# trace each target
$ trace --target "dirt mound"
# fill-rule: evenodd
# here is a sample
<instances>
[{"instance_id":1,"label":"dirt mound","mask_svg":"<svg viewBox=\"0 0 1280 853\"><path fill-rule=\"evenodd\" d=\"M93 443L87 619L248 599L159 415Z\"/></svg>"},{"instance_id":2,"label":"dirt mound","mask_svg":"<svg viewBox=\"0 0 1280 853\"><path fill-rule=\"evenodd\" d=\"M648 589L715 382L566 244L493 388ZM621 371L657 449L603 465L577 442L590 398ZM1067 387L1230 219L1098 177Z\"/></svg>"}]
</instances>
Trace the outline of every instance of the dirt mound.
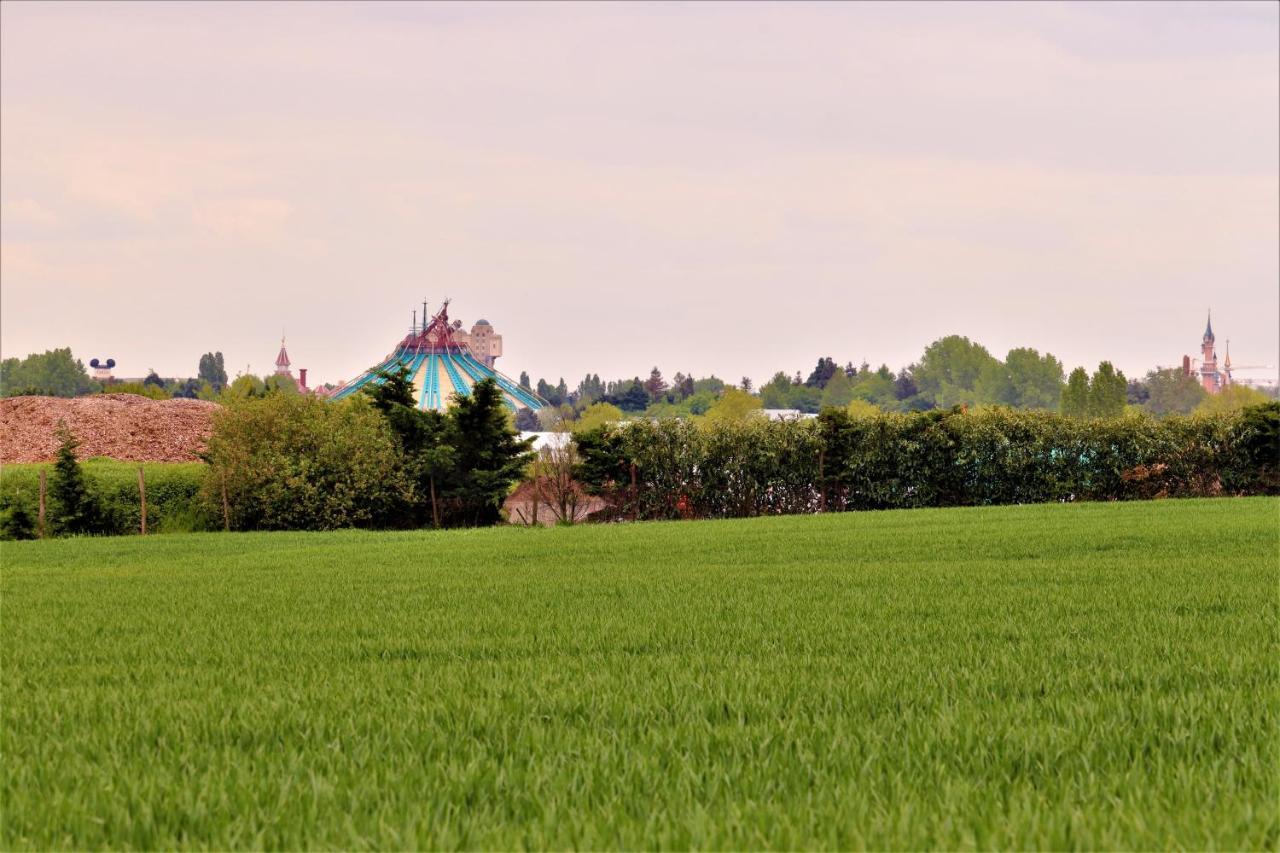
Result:
<instances>
[{"instance_id":1,"label":"dirt mound","mask_svg":"<svg viewBox=\"0 0 1280 853\"><path fill-rule=\"evenodd\" d=\"M0 463L42 462L54 459L59 443L55 433L62 420L81 443L78 452L79 458L106 457L124 461L165 462L195 461L205 448L210 431L212 415L219 407L213 402L188 399L154 400L132 394L102 394L72 399L31 396L0 399Z\"/></svg>"}]
</instances>

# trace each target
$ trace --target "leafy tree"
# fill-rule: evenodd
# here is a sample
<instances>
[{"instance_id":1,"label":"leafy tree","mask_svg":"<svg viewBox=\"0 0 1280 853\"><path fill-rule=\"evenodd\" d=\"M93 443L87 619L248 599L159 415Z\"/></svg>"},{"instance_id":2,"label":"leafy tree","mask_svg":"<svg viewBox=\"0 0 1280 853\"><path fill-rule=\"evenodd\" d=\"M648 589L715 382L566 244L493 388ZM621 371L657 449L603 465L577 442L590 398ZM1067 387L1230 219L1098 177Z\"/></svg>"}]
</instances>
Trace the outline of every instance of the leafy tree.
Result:
<instances>
[{"instance_id":1,"label":"leafy tree","mask_svg":"<svg viewBox=\"0 0 1280 853\"><path fill-rule=\"evenodd\" d=\"M976 392L979 377L997 361L984 347L962 336L952 335L937 340L927 347L918 365L913 369L913 377L920 393L936 405L947 407L965 403L972 403L980 401Z\"/></svg>"},{"instance_id":2,"label":"leafy tree","mask_svg":"<svg viewBox=\"0 0 1280 853\"><path fill-rule=\"evenodd\" d=\"M746 392L751 393L753 389L753 385L752 381L749 377L745 376L740 381L739 388Z\"/></svg>"},{"instance_id":3,"label":"leafy tree","mask_svg":"<svg viewBox=\"0 0 1280 853\"><path fill-rule=\"evenodd\" d=\"M760 389L760 395L764 409L783 409L792 408L791 401L792 382L784 372L779 371L764 385Z\"/></svg>"},{"instance_id":4,"label":"leafy tree","mask_svg":"<svg viewBox=\"0 0 1280 853\"><path fill-rule=\"evenodd\" d=\"M705 417L711 422L740 422L758 414L762 407L760 398L736 388L727 388L719 399L707 412Z\"/></svg>"},{"instance_id":5,"label":"leafy tree","mask_svg":"<svg viewBox=\"0 0 1280 853\"><path fill-rule=\"evenodd\" d=\"M447 491L450 519L466 525L495 524L500 518L500 508L512 485L522 478L525 466L533 459L532 439L520 439L508 419L501 391L493 380L487 378L476 383L468 396L456 395L448 414L452 427L452 438L458 475Z\"/></svg>"},{"instance_id":6,"label":"leafy tree","mask_svg":"<svg viewBox=\"0 0 1280 853\"><path fill-rule=\"evenodd\" d=\"M1179 414L1190 414L1208 395L1197 378L1187 374L1180 368L1150 370L1144 379L1148 397L1143 405L1150 412L1158 417Z\"/></svg>"},{"instance_id":7,"label":"leafy tree","mask_svg":"<svg viewBox=\"0 0 1280 853\"><path fill-rule=\"evenodd\" d=\"M79 443L64 423L60 423L57 435L60 441L60 445L49 485L49 495L52 508L52 527L54 532L61 535L93 534L102 532L104 528L104 519L99 499L89 488L75 453Z\"/></svg>"},{"instance_id":8,"label":"leafy tree","mask_svg":"<svg viewBox=\"0 0 1280 853\"><path fill-rule=\"evenodd\" d=\"M1127 395L1127 381L1122 373L1116 370L1109 361L1102 361L1090 380L1088 409L1089 415L1096 418L1116 417L1123 414Z\"/></svg>"},{"instance_id":9,"label":"leafy tree","mask_svg":"<svg viewBox=\"0 0 1280 853\"><path fill-rule=\"evenodd\" d=\"M228 381L223 355L220 351L215 353L206 353L200 357L197 377L201 380L208 383L215 392L219 392L226 386Z\"/></svg>"},{"instance_id":10,"label":"leafy tree","mask_svg":"<svg viewBox=\"0 0 1280 853\"><path fill-rule=\"evenodd\" d=\"M577 390L577 405L584 407L588 406L594 401L602 397L607 393L604 383L602 383L598 374L587 374L579 384Z\"/></svg>"},{"instance_id":11,"label":"leafy tree","mask_svg":"<svg viewBox=\"0 0 1280 853\"><path fill-rule=\"evenodd\" d=\"M648 393L638 376L629 381L616 383L614 391L602 397L601 401L613 404L625 412L641 412L645 410L650 402Z\"/></svg>"},{"instance_id":12,"label":"leafy tree","mask_svg":"<svg viewBox=\"0 0 1280 853\"><path fill-rule=\"evenodd\" d=\"M221 518L225 488L231 529L307 530L397 526L407 522L406 516L419 505L404 453L386 418L367 395L359 394L342 401L329 401L306 395L271 394L251 397L224 396L224 406L215 414L206 456L209 463L201 491L210 514Z\"/></svg>"},{"instance_id":13,"label":"leafy tree","mask_svg":"<svg viewBox=\"0 0 1280 853\"><path fill-rule=\"evenodd\" d=\"M712 375L694 381L692 392L697 393L707 391L717 395L724 391L727 384L716 376Z\"/></svg>"},{"instance_id":14,"label":"leafy tree","mask_svg":"<svg viewBox=\"0 0 1280 853\"><path fill-rule=\"evenodd\" d=\"M1146 404L1150 397L1150 391L1147 384L1144 380L1135 379L1131 379L1128 383L1126 391L1126 400L1129 405L1142 405Z\"/></svg>"},{"instance_id":15,"label":"leafy tree","mask_svg":"<svg viewBox=\"0 0 1280 853\"><path fill-rule=\"evenodd\" d=\"M236 377L224 391L223 396L229 399L246 399L260 397L266 395L266 385L262 379L252 374L243 374Z\"/></svg>"},{"instance_id":16,"label":"leafy tree","mask_svg":"<svg viewBox=\"0 0 1280 853\"><path fill-rule=\"evenodd\" d=\"M1223 388L1216 394L1206 394L1204 398L1195 408L1196 413L1209 413L1236 412L1248 407L1263 406L1269 402L1270 398L1258 390L1240 384L1232 384Z\"/></svg>"},{"instance_id":17,"label":"leafy tree","mask_svg":"<svg viewBox=\"0 0 1280 853\"><path fill-rule=\"evenodd\" d=\"M277 374L272 374L264 377L263 382L264 393L270 394L274 393L287 395L298 396L300 393L295 381L290 376Z\"/></svg>"},{"instance_id":18,"label":"leafy tree","mask_svg":"<svg viewBox=\"0 0 1280 853\"><path fill-rule=\"evenodd\" d=\"M881 410L874 404L862 399L856 399L849 403L845 408L850 417L856 419L867 419L876 417L881 414Z\"/></svg>"},{"instance_id":19,"label":"leafy tree","mask_svg":"<svg viewBox=\"0 0 1280 853\"><path fill-rule=\"evenodd\" d=\"M47 351L42 354L31 354L24 359L10 358L0 362L0 396L15 396L21 394L33 394L64 397L71 397L91 393L99 386L88 375L82 362L74 358L69 347Z\"/></svg>"},{"instance_id":20,"label":"leafy tree","mask_svg":"<svg viewBox=\"0 0 1280 853\"><path fill-rule=\"evenodd\" d=\"M880 407L889 407L896 401L894 378L892 372L883 364L877 371L870 371L869 366L865 365L857 372L851 382L853 386L853 398L867 400ZM831 381L838 381L838 376Z\"/></svg>"},{"instance_id":21,"label":"leafy tree","mask_svg":"<svg viewBox=\"0 0 1280 853\"><path fill-rule=\"evenodd\" d=\"M573 426L574 432L589 430L624 420L625 416L622 410L611 404L603 402L597 402L585 409Z\"/></svg>"},{"instance_id":22,"label":"leafy tree","mask_svg":"<svg viewBox=\"0 0 1280 853\"><path fill-rule=\"evenodd\" d=\"M145 386L155 387L163 389L166 385L165 381L153 370L149 371L142 384Z\"/></svg>"},{"instance_id":23,"label":"leafy tree","mask_svg":"<svg viewBox=\"0 0 1280 853\"><path fill-rule=\"evenodd\" d=\"M1010 395L1007 405L1028 409L1057 410L1062 394L1064 370L1063 365L1049 352L1042 356L1033 348L1014 348L1007 354L1004 364Z\"/></svg>"},{"instance_id":24,"label":"leafy tree","mask_svg":"<svg viewBox=\"0 0 1280 853\"><path fill-rule=\"evenodd\" d=\"M1059 409L1060 413L1065 416L1078 419L1086 418L1089 414L1090 406L1089 376L1083 367L1078 367L1069 374L1067 383L1062 392Z\"/></svg>"},{"instance_id":25,"label":"leafy tree","mask_svg":"<svg viewBox=\"0 0 1280 853\"><path fill-rule=\"evenodd\" d=\"M855 384L853 379L842 370L837 370L826 382L822 391L821 404L824 408L828 407L841 408L848 406L855 399Z\"/></svg>"},{"instance_id":26,"label":"leafy tree","mask_svg":"<svg viewBox=\"0 0 1280 853\"><path fill-rule=\"evenodd\" d=\"M519 385L523 388L532 391L532 388L530 384L530 378L527 372L522 370L519 377Z\"/></svg>"}]
</instances>

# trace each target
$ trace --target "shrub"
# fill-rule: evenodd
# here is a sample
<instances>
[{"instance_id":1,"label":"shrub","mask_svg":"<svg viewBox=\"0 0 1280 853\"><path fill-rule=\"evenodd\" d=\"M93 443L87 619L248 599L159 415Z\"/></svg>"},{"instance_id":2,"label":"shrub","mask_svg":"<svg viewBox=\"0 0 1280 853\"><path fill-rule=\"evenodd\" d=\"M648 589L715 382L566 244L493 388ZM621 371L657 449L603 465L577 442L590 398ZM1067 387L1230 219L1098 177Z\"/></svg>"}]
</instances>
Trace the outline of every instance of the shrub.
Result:
<instances>
[{"instance_id":1,"label":"shrub","mask_svg":"<svg viewBox=\"0 0 1280 853\"><path fill-rule=\"evenodd\" d=\"M51 476L48 481L48 505L50 510L51 530L58 535L89 535L107 532L102 508L97 495L87 482L75 454L79 443L63 423L58 432L61 442Z\"/></svg>"},{"instance_id":2,"label":"shrub","mask_svg":"<svg viewBox=\"0 0 1280 853\"><path fill-rule=\"evenodd\" d=\"M398 504L413 500L412 485L400 463L393 436L386 422L362 395L337 403L302 395L272 394L264 397L232 399L215 415L206 457L209 463L201 491L205 511L216 518L222 517L224 488L231 529L324 529L386 526Z\"/></svg>"},{"instance_id":3,"label":"shrub","mask_svg":"<svg viewBox=\"0 0 1280 853\"><path fill-rule=\"evenodd\" d=\"M1139 412L1108 419L1082 420L1045 412L992 407L967 412L959 408L904 414L826 409L815 422L640 422L607 426L578 433L578 479L611 503L613 516L645 518L720 517L813 511L819 507L847 510L1276 493L1280 469L1280 403L1236 413L1155 420ZM633 464L637 484L633 493L630 478Z\"/></svg>"}]
</instances>

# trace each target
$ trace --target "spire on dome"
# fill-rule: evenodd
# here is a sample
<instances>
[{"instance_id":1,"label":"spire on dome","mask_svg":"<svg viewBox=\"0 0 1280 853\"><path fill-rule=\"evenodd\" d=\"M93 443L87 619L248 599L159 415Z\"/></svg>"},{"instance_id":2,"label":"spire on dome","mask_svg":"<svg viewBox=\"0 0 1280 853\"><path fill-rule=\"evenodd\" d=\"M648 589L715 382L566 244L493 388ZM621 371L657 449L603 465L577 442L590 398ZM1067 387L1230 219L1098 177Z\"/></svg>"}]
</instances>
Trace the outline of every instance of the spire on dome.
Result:
<instances>
[{"instance_id":1,"label":"spire on dome","mask_svg":"<svg viewBox=\"0 0 1280 853\"><path fill-rule=\"evenodd\" d=\"M281 347L278 355L275 361L276 373L289 373L289 368L291 363L286 350L284 337L282 335Z\"/></svg>"},{"instance_id":2,"label":"spire on dome","mask_svg":"<svg viewBox=\"0 0 1280 853\"><path fill-rule=\"evenodd\" d=\"M1208 317L1204 336L1205 340L1214 340L1214 334L1211 325L1211 312L1210 310Z\"/></svg>"}]
</instances>

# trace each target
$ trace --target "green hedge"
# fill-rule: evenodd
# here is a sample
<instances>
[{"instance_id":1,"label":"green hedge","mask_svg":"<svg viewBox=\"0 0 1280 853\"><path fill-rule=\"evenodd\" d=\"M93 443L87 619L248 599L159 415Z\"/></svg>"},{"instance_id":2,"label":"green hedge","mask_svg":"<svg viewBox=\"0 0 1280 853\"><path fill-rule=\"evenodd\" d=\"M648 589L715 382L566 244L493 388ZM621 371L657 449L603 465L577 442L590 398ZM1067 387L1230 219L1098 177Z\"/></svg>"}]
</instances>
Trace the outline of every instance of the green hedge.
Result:
<instances>
[{"instance_id":1,"label":"green hedge","mask_svg":"<svg viewBox=\"0 0 1280 853\"><path fill-rule=\"evenodd\" d=\"M211 518L200 506L199 491L205 465L201 463L144 463L148 514L148 532L182 532L220 528L220 521ZM103 506L108 534L137 534L140 529L140 507L138 483L139 463L123 462L106 459L91 459L82 463L86 479ZM0 467L0 506L8 513L15 504L19 505L34 519L38 514L39 470L43 467L51 477L53 463L11 464Z\"/></svg>"},{"instance_id":2,"label":"green hedge","mask_svg":"<svg viewBox=\"0 0 1280 853\"><path fill-rule=\"evenodd\" d=\"M1106 420L1075 420L1050 413L996 408L853 417L843 410L826 409L817 420L709 425L683 421L636 422L605 426L579 435L579 480L611 505L605 516L648 519L733 517L831 510L847 510L1280 493L1280 404L1273 403L1239 413L1155 420L1142 414Z\"/></svg>"}]
</instances>

